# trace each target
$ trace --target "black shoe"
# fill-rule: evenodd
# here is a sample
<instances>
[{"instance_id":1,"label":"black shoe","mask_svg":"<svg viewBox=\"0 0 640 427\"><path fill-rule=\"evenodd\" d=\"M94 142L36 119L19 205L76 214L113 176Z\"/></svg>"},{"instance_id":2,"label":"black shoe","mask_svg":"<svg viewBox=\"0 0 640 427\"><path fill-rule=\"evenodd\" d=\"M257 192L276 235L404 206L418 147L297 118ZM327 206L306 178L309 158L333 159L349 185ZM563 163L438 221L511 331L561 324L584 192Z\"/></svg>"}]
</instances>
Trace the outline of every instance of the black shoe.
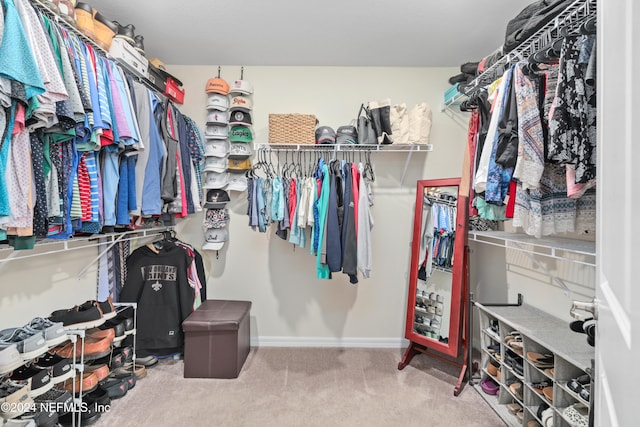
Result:
<instances>
[{"instance_id":1,"label":"black shoe","mask_svg":"<svg viewBox=\"0 0 640 427\"><path fill-rule=\"evenodd\" d=\"M114 357L120 355L123 357L124 366L125 365L132 362L133 360L133 348L129 346L125 346L123 347L115 348L113 351L113 355Z\"/></svg>"},{"instance_id":2,"label":"black shoe","mask_svg":"<svg viewBox=\"0 0 640 427\"><path fill-rule=\"evenodd\" d=\"M137 51L142 55L144 56L144 37L141 35L136 35L134 38L134 46Z\"/></svg>"},{"instance_id":3,"label":"black shoe","mask_svg":"<svg viewBox=\"0 0 640 427\"><path fill-rule=\"evenodd\" d=\"M108 397L112 400L120 398L126 395L128 391L128 382L124 379L113 378L109 378L104 380L99 383L99 388L101 388L107 393Z\"/></svg>"},{"instance_id":4,"label":"black shoe","mask_svg":"<svg viewBox=\"0 0 640 427\"><path fill-rule=\"evenodd\" d=\"M85 303L83 306L77 306L70 309L66 309L54 311L48 319L55 322L62 322L66 330L67 329L88 329L102 325L105 320L99 307L95 304L90 305Z\"/></svg>"},{"instance_id":5,"label":"black shoe","mask_svg":"<svg viewBox=\"0 0 640 427\"><path fill-rule=\"evenodd\" d=\"M74 371L71 359L64 358L54 353L47 353L37 359L35 365L42 368L50 368L51 372L51 380L53 384L58 384L74 376Z\"/></svg>"},{"instance_id":6,"label":"black shoe","mask_svg":"<svg viewBox=\"0 0 640 427\"><path fill-rule=\"evenodd\" d=\"M118 321L117 319L113 319L107 321L99 327L100 330L104 330L113 329L115 334L114 342L118 342L125 338L125 326L124 322Z\"/></svg>"},{"instance_id":7,"label":"black shoe","mask_svg":"<svg viewBox=\"0 0 640 427\"><path fill-rule=\"evenodd\" d=\"M45 405L50 405L52 409L56 410L59 416L65 415L73 409L73 397L69 391L54 388L34 399L37 404L42 404L41 407Z\"/></svg>"},{"instance_id":8,"label":"black shoe","mask_svg":"<svg viewBox=\"0 0 640 427\"><path fill-rule=\"evenodd\" d=\"M30 380L30 388L29 395L32 397L40 396L50 390L54 385L51 380L50 369L48 368L42 368L35 365L24 366L24 365L13 371L10 378L17 382L26 381Z\"/></svg>"},{"instance_id":9,"label":"black shoe","mask_svg":"<svg viewBox=\"0 0 640 427\"><path fill-rule=\"evenodd\" d=\"M118 28L116 33L115 38L121 38L123 39L133 46L135 46L135 27L132 23L125 26L121 25L118 21L112 21Z\"/></svg>"},{"instance_id":10,"label":"black shoe","mask_svg":"<svg viewBox=\"0 0 640 427\"><path fill-rule=\"evenodd\" d=\"M124 372L120 371L118 372L114 372L110 373L108 379L117 379L126 381L127 383L128 390L130 390L134 388L136 384L137 379L135 374L131 372Z\"/></svg>"},{"instance_id":11,"label":"black shoe","mask_svg":"<svg viewBox=\"0 0 640 427\"><path fill-rule=\"evenodd\" d=\"M108 408L111 404L111 400L109 397L107 392L102 387L98 387L98 388L90 393L86 394L83 399L88 405L93 407L94 411L101 413L107 412Z\"/></svg>"},{"instance_id":12,"label":"black shoe","mask_svg":"<svg viewBox=\"0 0 640 427\"><path fill-rule=\"evenodd\" d=\"M118 26L115 22L108 19L102 15L98 12L95 13L94 19L99 22L103 24L116 34L117 34L118 30Z\"/></svg>"}]
</instances>

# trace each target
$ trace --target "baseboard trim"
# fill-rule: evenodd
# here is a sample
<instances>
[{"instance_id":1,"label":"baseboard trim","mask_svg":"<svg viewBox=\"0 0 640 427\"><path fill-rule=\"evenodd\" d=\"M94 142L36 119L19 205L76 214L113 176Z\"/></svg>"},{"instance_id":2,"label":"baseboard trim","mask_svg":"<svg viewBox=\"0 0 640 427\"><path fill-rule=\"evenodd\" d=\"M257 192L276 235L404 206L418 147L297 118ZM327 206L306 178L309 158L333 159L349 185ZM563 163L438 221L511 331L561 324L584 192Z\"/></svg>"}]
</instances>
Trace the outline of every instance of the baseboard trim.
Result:
<instances>
[{"instance_id":1,"label":"baseboard trim","mask_svg":"<svg viewBox=\"0 0 640 427\"><path fill-rule=\"evenodd\" d=\"M342 338L330 337L295 337L261 336L259 337L251 337L251 346L258 347L308 347L369 348L403 348L409 345L409 341L403 338L371 338L349 337Z\"/></svg>"}]
</instances>

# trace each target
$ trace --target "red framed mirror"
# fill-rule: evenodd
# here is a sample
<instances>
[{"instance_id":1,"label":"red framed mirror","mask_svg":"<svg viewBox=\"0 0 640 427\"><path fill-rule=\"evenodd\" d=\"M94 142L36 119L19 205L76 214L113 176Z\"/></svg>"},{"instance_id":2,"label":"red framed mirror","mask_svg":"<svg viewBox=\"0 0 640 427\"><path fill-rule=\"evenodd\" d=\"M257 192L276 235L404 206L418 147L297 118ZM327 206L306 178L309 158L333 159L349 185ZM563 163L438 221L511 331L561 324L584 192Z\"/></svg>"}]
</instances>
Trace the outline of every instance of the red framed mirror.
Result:
<instances>
[{"instance_id":1,"label":"red framed mirror","mask_svg":"<svg viewBox=\"0 0 640 427\"><path fill-rule=\"evenodd\" d=\"M464 352L465 342L464 331L467 297L467 265L466 253L468 210L468 190L460 178L447 178L445 179L423 180L417 181L416 198L412 242L411 259L405 329L405 336L411 343L398 367L401 370L419 352L432 354L437 353L446 356L445 360L467 368L464 364L455 360L465 356Z\"/></svg>"}]
</instances>

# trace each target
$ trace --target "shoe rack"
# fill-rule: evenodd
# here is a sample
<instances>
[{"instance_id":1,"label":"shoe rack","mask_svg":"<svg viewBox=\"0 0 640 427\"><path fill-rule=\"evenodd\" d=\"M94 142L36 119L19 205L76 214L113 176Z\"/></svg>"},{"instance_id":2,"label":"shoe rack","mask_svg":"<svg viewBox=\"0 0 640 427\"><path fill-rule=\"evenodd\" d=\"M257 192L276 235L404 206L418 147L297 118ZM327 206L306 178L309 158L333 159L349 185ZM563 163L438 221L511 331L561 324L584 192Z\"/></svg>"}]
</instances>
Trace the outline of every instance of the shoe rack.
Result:
<instances>
[{"instance_id":1,"label":"shoe rack","mask_svg":"<svg viewBox=\"0 0 640 427\"><path fill-rule=\"evenodd\" d=\"M588 345L583 335L571 331L568 324L526 304L507 306L485 306L479 303L474 303L479 315L481 352L480 376L471 383L508 426L553 426L558 427L589 426L589 414L592 409L590 392L594 348ZM491 389L491 381L497 385L497 394L486 393ZM539 410L542 405L548 405L549 409L543 412Z\"/></svg>"}]
</instances>

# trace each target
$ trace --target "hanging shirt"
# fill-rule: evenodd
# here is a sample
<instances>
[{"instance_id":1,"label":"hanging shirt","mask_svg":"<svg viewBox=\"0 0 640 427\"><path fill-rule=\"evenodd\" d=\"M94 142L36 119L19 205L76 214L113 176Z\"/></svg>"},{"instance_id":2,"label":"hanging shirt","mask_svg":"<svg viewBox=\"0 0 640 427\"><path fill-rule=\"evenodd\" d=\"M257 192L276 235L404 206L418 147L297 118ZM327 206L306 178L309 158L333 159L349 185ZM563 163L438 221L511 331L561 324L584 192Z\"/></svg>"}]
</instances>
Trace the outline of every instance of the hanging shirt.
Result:
<instances>
[{"instance_id":1,"label":"hanging shirt","mask_svg":"<svg viewBox=\"0 0 640 427\"><path fill-rule=\"evenodd\" d=\"M373 262L372 255L372 246L371 233L374 223L371 211L371 206L373 206L373 194L371 190L371 183L364 178L364 167L361 162L359 165L359 197L358 208L357 263L358 269L364 278L370 278L371 276Z\"/></svg>"}]
</instances>

